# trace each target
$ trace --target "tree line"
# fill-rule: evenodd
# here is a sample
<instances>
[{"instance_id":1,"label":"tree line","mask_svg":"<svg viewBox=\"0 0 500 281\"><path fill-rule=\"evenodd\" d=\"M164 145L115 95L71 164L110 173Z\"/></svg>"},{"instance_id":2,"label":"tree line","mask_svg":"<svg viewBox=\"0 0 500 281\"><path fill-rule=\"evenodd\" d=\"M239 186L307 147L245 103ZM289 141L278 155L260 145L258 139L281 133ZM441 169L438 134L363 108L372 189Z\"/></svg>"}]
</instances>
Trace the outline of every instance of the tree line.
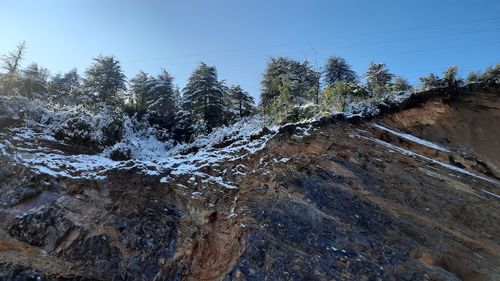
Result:
<instances>
[{"instance_id":1,"label":"tree line","mask_svg":"<svg viewBox=\"0 0 500 281\"><path fill-rule=\"evenodd\" d=\"M191 74L185 87L181 89L175 85L173 76L163 68L158 75L150 75L141 70L128 82L118 59L113 56L100 56L94 59L92 64L85 70L83 77L75 69L63 74L59 73L51 76L47 69L33 63L24 68L20 67L26 49L25 44L21 43L16 50L2 57L2 65L4 72L0 74L0 92L4 95L19 95L32 99L36 98L45 99L53 104L68 105L75 105L82 104L90 107L100 105L111 106L152 125L167 131L178 141L184 142L190 141L194 133L207 133L220 126L227 125L252 114L256 111L254 99L250 94L238 85L226 85L225 81L219 79L216 67L201 63L197 67Z\"/></svg>"},{"instance_id":2,"label":"tree line","mask_svg":"<svg viewBox=\"0 0 500 281\"><path fill-rule=\"evenodd\" d=\"M313 105L319 108L318 110L331 110L344 111L349 104L367 100L380 101L388 96L415 90L406 78L392 74L384 63L371 62L366 71L360 76L354 71L344 58L337 56L330 56L322 69L314 69L308 61L299 61L284 57L272 58L268 64L262 79L262 91L259 107L266 112L279 118L284 118L299 107L303 107L307 105ZM442 79L430 72L429 76L419 78L421 83L417 90L426 90L439 87L446 87L452 91L464 83L464 79L458 77L458 70L457 66L451 66L444 71ZM489 87L495 83L500 84L500 63L493 67L489 67L483 72L470 72L467 78L467 82L480 82ZM364 84L360 78L364 78Z\"/></svg>"},{"instance_id":3,"label":"tree line","mask_svg":"<svg viewBox=\"0 0 500 281\"><path fill-rule=\"evenodd\" d=\"M336 108L341 112L346 104L370 97L378 97L386 93L409 91L412 87L405 78L390 73L385 64L371 62L367 70L363 75L366 79L366 84L362 84L358 76L344 58L337 56L332 56L327 59L323 70L315 70L308 61L302 62L282 57L271 59L266 68L262 82L263 89L261 94L260 107L270 114L276 114L282 112L284 108L299 106L311 103L326 108ZM323 81L323 87L321 87L321 81Z\"/></svg>"},{"instance_id":4,"label":"tree line","mask_svg":"<svg viewBox=\"0 0 500 281\"><path fill-rule=\"evenodd\" d=\"M0 90L3 95L17 95L45 99L52 103L64 105L82 104L89 106L104 104L118 108L128 114L159 128L166 130L178 141L190 141L195 133L207 133L218 127L232 123L259 110L271 116L277 121L283 121L297 109L311 107L315 109L314 113L333 110L344 111L349 104L369 100L380 100L389 95L413 90L413 86L404 78L391 73L384 63L371 62L363 75L358 75L343 57L336 56L329 57L322 69L316 69L307 61L299 61L284 57L273 58L268 62L261 81L260 102L257 109L252 96L238 85L228 86L225 81L219 79L216 67L201 62L191 74L185 87L181 89L174 83L174 77L164 68L156 76L141 71L128 81L118 60L113 56L98 56L81 76L76 69L63 74L50 75L49 71L35 63L30 64L24 68L20 68L26 49L25 43L21 43L15 50L2 57L1 64L3 71L0 75ZM458 69L453 66L444 71L442 79L433 73L420 78L421 84L420 89L428 89L438 87L456 88L465 81L458 77ZM489 85L500 84L500 63L494 67L489 67L482 73L472 71L466 79L470 82L479 82Z\"/></svg>"}]
</instances>

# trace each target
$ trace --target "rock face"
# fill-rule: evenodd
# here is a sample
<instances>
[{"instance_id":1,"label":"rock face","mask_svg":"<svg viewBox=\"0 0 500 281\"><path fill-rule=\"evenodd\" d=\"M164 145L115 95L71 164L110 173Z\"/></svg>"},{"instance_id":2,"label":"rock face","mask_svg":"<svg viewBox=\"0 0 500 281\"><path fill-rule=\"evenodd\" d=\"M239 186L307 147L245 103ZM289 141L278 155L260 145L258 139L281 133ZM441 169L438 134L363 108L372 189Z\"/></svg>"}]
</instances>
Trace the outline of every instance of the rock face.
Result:
<instances>
[{"instance_id":1,"label":"rock face","mask_svg":"<svg viewBox=\"0 0 500 281\"><path fill-rule=\"evenodd\" d=\"M452 97L435 97L375 118L284 126L258 153L214 166L205 167L204 173L218 175L235 184L237 189L205 183L195 175L170 175L170 181L160 180L163 175L145 175L134 168L110 170L105 179L74 179L35 173L5 155L0 156L0 280L475 280L500 280L500 179L500 94L476 91Z\"/></svg>"}]
</instances>

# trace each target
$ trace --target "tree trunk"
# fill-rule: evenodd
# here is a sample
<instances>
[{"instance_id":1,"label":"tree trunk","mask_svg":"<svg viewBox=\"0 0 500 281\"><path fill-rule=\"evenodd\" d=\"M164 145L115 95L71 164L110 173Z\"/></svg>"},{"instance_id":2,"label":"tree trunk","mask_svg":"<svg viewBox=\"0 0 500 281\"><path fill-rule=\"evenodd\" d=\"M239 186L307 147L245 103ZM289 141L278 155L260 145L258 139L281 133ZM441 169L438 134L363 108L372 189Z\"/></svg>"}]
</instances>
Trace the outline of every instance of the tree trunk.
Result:
<instances>
[{"instance_id":1,"label":"tree trunk","mask_svg":"<svg viewBox=\"0 0 500 281\"><path fill-rule=\"evenodd\" d=\"M25 41L18 46L17 56L16 54L13 67L10 71L9 74L9 76L6 88L6 93L9 94L10 94L12 81L15 73L16 72L23 54L25 47Z\"/></svg>"},{"instance_id":2,"label":"tree trunk","mask_svg":"<svg viewBox=\"0 0 500 281\"><path fill-rule=\"evenodd\" d=\"M240 119L243 117L242 106L242 99L239 100L239 105Z\"/></svg>"},{"instance_id":3,"label":"tree trunk","mask_svg":"<svg viewBox=\"0 0 500 281\"><path fill-rule=\"evenodd\" d=\"M208 120L207 103L208 103L207 98L207 86L205 83L204 90L204 120L206 123L207 132L208 131L210 131L210 126Z\"/></svg>"}]
</instances>

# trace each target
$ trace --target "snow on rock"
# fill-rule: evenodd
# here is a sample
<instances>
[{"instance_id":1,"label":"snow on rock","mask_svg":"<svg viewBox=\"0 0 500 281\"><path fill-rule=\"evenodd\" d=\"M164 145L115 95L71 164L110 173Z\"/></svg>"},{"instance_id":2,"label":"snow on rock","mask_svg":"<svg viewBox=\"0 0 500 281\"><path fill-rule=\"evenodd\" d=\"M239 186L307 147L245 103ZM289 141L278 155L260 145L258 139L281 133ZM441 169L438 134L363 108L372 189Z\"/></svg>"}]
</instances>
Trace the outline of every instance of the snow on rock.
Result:
<instances>
[{"instance_id":1,"label":"snow on rock","mask_svg":"<svg viewBox=\"0 0 500 281\"><path fill-rule=\"evenodd\" d=\"M274 162L281 163L288 163L286 162L290 161L291 158L285 157L284 157L280 159L274 159Z\"/></svg>"},{"instance_id":2,"label":"snow on rock","mask_svg":"<svg viewBox=\"0 0 500 281\"><path fill-rule=\"evenodd\" d=\"M378 124L374 124L373 126L387 132L400 137L407 140L414 142L430 148L445 152L450 152L450 150L442 146L423 139L417 137L410 134L399 132L388 128Z\"/></svg>"},{"instance_id":3,"label":"snow on rock","mask_svg":"<svg viewBox=\"0 0 500 281\"><path fill-rule=\"evenodd\" d=\"M381 111L380 108L384 108L395 107L399 106L409 100L415 93L409 92L402 92L400 93L387 93L382 97L378 99L370 99L359 102L354 102L347 105L346 109L342 112L332 112L332 115L341 115L348 119L358 117L369 117L378 115Z\"/></svg>"},{"instance_id":4,"label":"snow on rock","mask_svg":"<svg viewBox=\"0 0 500 281\"><path fill-rule=\"evenodd\" d=\"M420 154L414 152L404 148L397 146L375 138L357 135L358 137L366 139L387 147L394 151L402 153L411 157L420 158L428 161L434 164L436 164L442 167L462 174L470 176L470 177L484 181L500 186L500 182L496 180L481 176L458 167L448 164L439 161Z\"/></svg>"},{"instance_id":5,"label":"snow on rock","mask_svg":"<svg viewBox=\"0 0 500 281\"><path fill-rule=\"evenodd\" d=\"M500 195L498 195L495 193L488 191L484 189L481 189L481 191L485 193L498 199L500 199Z\"/></svg>"},{"instance_id":6,"label":"snow on rock","mask_svg":"<svg viewBox=\"0 0 500 281\"><path fill-rule=\"evenodd\" d=\"M138 129L130 118L124 116L123 127L123 137L119 142L96 154L79 154L71 155L56 148L64 144L53 138L50 132L54 129L45 127L40 122L34 126L33 120L29 125L19 128L9 129L7 133L0 136L0 150L3 155L9 156L15 159L23 165L40 173L58 177L94 179L104 179L109 171L117 169L136 169L143 174L161 176L160 182L167 183L171 181L171 176L191 175L202 179L207 183L212 183L230 189L237 188L234 184L226 181L220 176L214 176L200 172L203 167L214 167L222 163L233 161L254 153L264 148L267 142L277 131L260 135L268 120L258 116L243 119L231 126L219 128L207 135L198 137L193 143L174 146L172 141L160 141L150 127ZM122 161L114 161L109 158L110 153L117 149L130 152L130 160ZM194 151L185 155L185 151Z\"/></svg>"},{"instance_id":7,"label":"snow on rock","mask_svg":"<svg viewBox=\"0 0 500 281\"><path fill-rule=\"evenodd\" d=\"M158 139L159 132L153 128L139 123L135 120L112 110L103 105L98 111L90 111L82 106L62 107L41 106L42 103L21 98L16 98L1 100L9 106L0 107L0 113L10 114L21 121L22 126L10 129L0 136L0 152L5 155L9 155L22 164L38 172L55 176L75 178L104 179L109 171L116 169L135 169L146 175L161 176L160 181L166 183L172 181L170 176L195 175L207 182L215 183L228 188L235 188L233 183L224 183L220 175L214 176L200 172L207 167L216 167L221 164L237 160L260 151L275 134L288 125L310 125L305 127L301 126L297 133L308 137L312 128L311 123L319 120L319 116L293 124L268 127L269 120L261 116L247 117L230 126L218 128L208 135L197 136L193 143L176 145L171 141ZM374 115L378 112L376 105L369 103L358 103L350 106L346 112L340 113L347 117ZM62 151L73 146L72 141L83 141L83 144L89 142L103 149L85 154L76 154L80 150ZM409 94L391 96L391 103L400 103L409 97ZM115 140L106 135L107 130L119 128L120 137ZM232 175L241 176L246 172L236 169ZM423 140L401 135L416 141L431 145ZM116 152L119 157L109 158ZM285 164L289 159L279 159Z\"/></svg>"},{"instance_id":8,"label":"snow on rock","mask_svg":"<svg viewBox=\"0 0 500 281\"><path fill-rule=\"evenodd\" d=\"M358 117L371 116L377 115L379 113L379 109L373 104L368 102L361 102L357 103L352 103L348 105L345 111L340 113L336 112L331 113L334 115L340 114L348 118Z\"/></svg>"}]
</instances>

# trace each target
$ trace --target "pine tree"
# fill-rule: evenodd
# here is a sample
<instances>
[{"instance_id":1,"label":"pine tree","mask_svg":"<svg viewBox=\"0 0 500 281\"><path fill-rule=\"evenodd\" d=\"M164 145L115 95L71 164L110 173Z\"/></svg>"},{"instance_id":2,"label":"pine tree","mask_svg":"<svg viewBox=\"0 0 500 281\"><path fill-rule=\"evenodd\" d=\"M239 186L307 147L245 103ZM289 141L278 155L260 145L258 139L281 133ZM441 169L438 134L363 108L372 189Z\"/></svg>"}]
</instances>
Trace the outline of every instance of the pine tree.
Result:
<instances>
[{"instance_id":1,"label":"pine tree","mask_svg":"<svg viewBox=\"0 0 500 281\"><path fill-rule=\"evenodd\" d=\"M300 105L313 100L317 96L320 74L313 70L307 61L302 63L298 61L282 57L277 58L272 58L268 64L262 80L262 88L260 106L265 109L273 105L273 103L279 99L283 101L283 97L279 98L280 95L286 90L288 96L287 105Z\"/></svg>"},{"instance_id":2,"label":"pine tree","mask_svg":"<svg viewBox=\"0 0 500 281\"><path fill-rule=\"evenodd\" d=\"M186 100L186 104L193 117L194 121L201 121L205 123L206 131L209 132L215 127L221 126L224 122L224 95L227 90L223 82L218 81L217 72L215 67L206 65L205 63L201 63L193 72L189 78L186 86L183 90L183 94Z\"/></svg>"},{"instance_id":3,"label":"pine tree","mask_svg":"<svg viewBox=\"0 0 500 281\"><path fill-rule=\"evenodd\" d=\"M401 92L408 91L412 90L412 86L409 84L408 80L403 77L399 76L397 76L394 80L394 82L392 86L392 90L396 92Z\"/></svg>"},{"instance_id":4,"label":"pine tree","mask_svg":"<svg viewBox=\"0 0 500 281\"><path fill-rule=\"evenodd\" d=\"M2 68L8 72L2 77L3 90L5 94L12 94L13 84L18 76L19 71L21 62L23 60L24 54L26 49L25 42L23 42L18 45L16 50L2 57L1 62L2 60Z\"/></svg>"},{"instance_id":5,"label":"pine tree","mask_svg":"<svg viewBox=\"0 0 500 281\"><path fill-rule=\"evenodd\" d=\"M446 87L450 88L451 91L455 91L463 82L463 80L462 79L458 77L458 67L456 66L449 66L443 73L443 81Z\"/></svg>"},{"instance_id":6,"label":"pine tree","mask_svg":"<svg viewBox=\"0 0 500 281\"><path fill-rule=\"evenodd\" d=\"M367 70L364 75L367 80L367 87L375 96L379 96L386 93L390 91L391 81L394 77L394 74L390 73L387 68L385 64L381 63L377 63L371 62Z\"/></svg>"},{"instance_id":7,"label":"pine tree","mask_svg":"<svg viewBox=\"0 0 500 281\"><path fill-rule=\"evenodd\" d=\"M336 56L332 56L327 60L324 73L325 77L325 82L329 85L335 86L334 85L339 82L353 82L351 83L357 82L357 76L355 72L351 68L344 58Z\"/></svg>"},{"instance_id":8,"label":"pine tree","mask_svg":"<svg viewBox=\"0 0 500 281\"><path fill-rule=\"evenodd\" d=\"M141 118L146 112L149 92L151 87L150 80L151 79L148 74L141 70L135 77L130 80L130 89L132 110L133 114L137 113Z\"/></svg>"},{"instance_id":9,"label":"pine tree","mask_svg":"<svg viewBox=\"0 0 500 281\"><path fill-rule=\"evenodd\" d=\"M75 68L64 74L63 80L64 82L64 86L67 92L71 94L73 94L79 91L81 86L81 78L76 68Z\"/></svg>"},{"instance_id":10,"label":"pine tree","mask_svg":"<svg viewBox=\"0 0 500 281\"><path fill-rule=\"evenodd\" d=\"M98 100L109 103L115 102L118 100L117 93L121 90L126 90L125 80L126 78L121 68L119 61L112 56L100 56L94 59L94 63L86 70L85 87L91 94L97 95Z\"/></svg>"},{"instance_id":11,"label":"pine tree","mask_svg":"<svg viewBox=\"0 0 500 281\"><path fill-rule=\"evenodd\" d=\"M419 79L421 82L422 88L425 90L432 89L430 88L443 87L444 85L444 83L442 79L441 79L436 75L432 73L431 73L426 77L420 77Z\"/></svg>"},{"instance_id":12,"label":"pine tree","mask_svg":"<svg viewBox=\"0 0 500 281\"><path fill-rule=\"evenodd\" d=\"M182 97L180 89L176 84L174 87L173 99L177 109L180 109L182 104Z\"/></svg>"},{"instance_id":13,"label":"pine tree","mask_svg":"<svg viewBox=\"0 0 500 281\"><path fill-rule=\"evenodd\" d=\"M82 102L81 89L81 79L76 68L63 75L59 73L53 76L52 77L48 84L49 99L54 102L65 104L80 102Z\"/></svg>"},{"instance_id":14,"label":"pine tree","mask_svg":"<svg viewBox=\"0 0 500 281\"><path fill-rule=\"evenodd\" d=\"M478 71L470 71L468 74L467 78L467 82L478 82L482 80L482 73Z\"/></svg>"},{"instance_id":15,"label":"pine tree","mask_svg":"<svg viewBox=\"0 0 500 281\"><path fill-rule=\"evenodd\" d=\"M347 105L351 103L357 103L365 100L368 96L366 89L357 83L351 82L338 81L335 85L327 85L323 92L323 105L325 109L329 110L333 109L339 111L344 111Z\"/></svg>"},{"instance_id":16,"label":"pine tree","mask_svg":"<svg viewBox=\"0 0 500 281\"><path fill-rule=\"evenodd\" d=\"M495 65L497 66L490 66L486 68L483 75L482 76L482 82L488 87L494 87L500 85L500 63Z\"/></svg>"},{"instance_id":17,"label":"pine tree","mask_svg":"<svg viewBox=\"0 0 500 281\"><path fill-rule=\"evenodd\" d=\"M175 124L172 131L174 140L181 142L190 142L194 131L193 128L193 122L194 124L192 113L191 115L189 101L183 97L181 97L178 110L175 115L174 121Z\"/></svg>"},{"instance_id":18,"label":"pine tree","mask_svg":"<svg viewBox=\"0 0 500 281\"><path fill-rule=\"evenodd\" d=\"M455 92L459 86L463 83L463 80L457 77L458 69L456 66L452 66L448 68L443 72L443 78L440 78L432 73L431 73L426 77L420 77L421 85L422 83L422 88L426 90L439 87L447 87L451 92Z\"/></svg>"},{"instance_id":19,"label":"pine tree","mask_svg":"<svg viewBox=\"0 0 500 281\"><path fill-rule=\"evenodd\" d=\"M237 86L233 86L229 88L228 93L230 100L232 106L231 107L232 111L236 113L240 118L247 116L253 113L255 109L255 105L254 98L247 92L242 89L238 84Z\"/></svg>"},{"instance_id":20,"label":"pine tree","mask_svg":"<svg viewBox=\"0 0 500 281\"><path fill-rule=\"evenodd\" d=\"M164 68L157 77L147 79L149 80L148 86L149 90L147 96L147 113L149 121L154 124L159 125L160 127L169 129L173 127L175 114L177 109L176 98L176 89L173 81L174 79Z\"/></svg>"},{"instance_id":21,"label":"pine tree","mask_svg":"<svg viewBox=\"0 0 500 281\"><path fill-rule=\"evenodd\" d=\"M32 98L37 94L45 97L47 90L47 82L49 75L48 70L44 68L39 66L35 63L32 63L26 68L22 70L22 74L21 78L20 85L21 94L26 96Z\"/></svg>"}]
</instances>

